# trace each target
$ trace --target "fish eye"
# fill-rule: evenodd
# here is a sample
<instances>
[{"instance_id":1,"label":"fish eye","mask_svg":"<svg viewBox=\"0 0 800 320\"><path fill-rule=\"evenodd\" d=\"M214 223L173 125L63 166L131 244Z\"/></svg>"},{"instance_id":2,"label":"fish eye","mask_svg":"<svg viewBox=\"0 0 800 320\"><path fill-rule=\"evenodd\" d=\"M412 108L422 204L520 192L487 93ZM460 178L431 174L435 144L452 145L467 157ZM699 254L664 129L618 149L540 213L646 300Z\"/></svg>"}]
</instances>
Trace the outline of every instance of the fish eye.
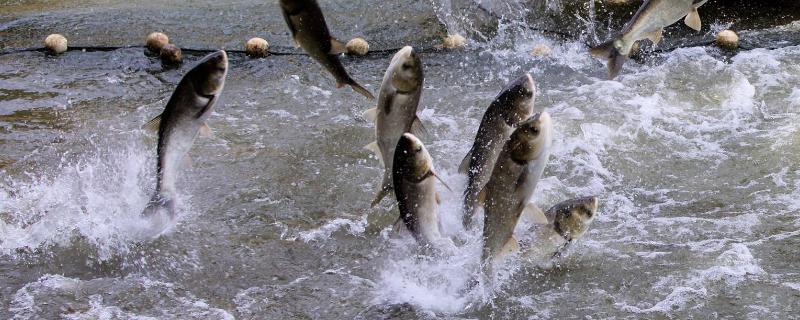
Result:
<instances>
[{"instance_id":1,"label":"fish eye","mask_svg":"<svg viewBox=\"0 0 800 320\"><path fill-rule=\"evenodd\" d=\"M405 64L402 64L402 68L403 70L407 70L411 69L411 65L407 63L403 63Z\"/></svg>"}]
</instances>

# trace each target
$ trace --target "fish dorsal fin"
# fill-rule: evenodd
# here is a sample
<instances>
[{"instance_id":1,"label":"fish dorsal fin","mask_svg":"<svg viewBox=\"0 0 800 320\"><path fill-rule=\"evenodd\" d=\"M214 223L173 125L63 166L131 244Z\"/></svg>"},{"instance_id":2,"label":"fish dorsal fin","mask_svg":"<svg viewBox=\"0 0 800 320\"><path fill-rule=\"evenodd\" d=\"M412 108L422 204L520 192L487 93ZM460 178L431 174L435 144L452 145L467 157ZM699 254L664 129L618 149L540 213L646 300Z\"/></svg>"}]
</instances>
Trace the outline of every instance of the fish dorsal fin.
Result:
<instances>
[{"instance_id":1,"label":"fish dorsal fin","mask_svg":"<svg viewBox=\"0 0 800 320\"><path fill-rule=\"evenodd\" d=\"M462 161L459 166L458 172L462 174L467 174L471 163L472 154L471 156L471 149L466 155Z\"/></svg>"},{"instance_id":2,"label":"fish dorsal fin","mask_svg":"<svg viewBox=\"0 0 800 320\"><path fill-rule=\"evenodd\" d=\"M685 24L691 28L697 31L700 31L702 23L701 24L701 19L698 12L697 7L693 6L687 15L684 20Z\"/></svg>"},{"instance_id":3,"label":"fish dorsal fin","mask_svg":"<svg viewBox=\"0 0 800 320\"><path fill-rule=\"evenodd\" d=\"M346 52L346 45L343 43L332 37L330 41L331 45L331 51L328 53L331 54L337 55Z\"/></svg>"},{"instance_id":4,"label":"fish dorsal fin","mask_svg":"<svg viewBox=\"0 0 800 320\"><path fill-rule=\"evenodd\" d=\"M213 138L214 136L214 134L212 130L208 125L207 123L203 123L199 129L200 135L209 138Z\"/></svg>"},{"instance_id":5,"label":"fish dorsal fin","mask_svg":"<svg viewBox=\"0 0 800 320\"><path fill-rule=\"evenodd\" d=\"M428 136L428 134L427 130L423 125L419 117L415 116L415 117L412 123L410 131L411 133L417 136Z\"/></svg>"},{"instance_id":6,"label":"fish dorsal fin","mask_svg":"<svg viewBox=\"0 0 800 320\"><path fill-rule=\"evenodd\" d=\"M645 34L647 38L651 40L655 46L656 45L662 40L663 34L663 28L658 29L658 30L648 33Z\"/></svg>"},{"instance_id":7,"label":"fish dorsal fin","mask_svg":"<svg viewBox=\"0 0 800 320\"><path fill-rule=\"evenodd\" d=\"M525 216L530 222L537 224L548 224L549 222L543 211L537 206L534 203L530 202L525 205L521 216Z\"/></svg>"},{"instance_id":8,"label":"fish dorsal fin","mask_svg":"<svg viewBox=\"0 0 800 320\"><path fill-rule=\"evenodd\" d=\"M142 129L152 132L158 132L160 126L161 118L162 115L160 114L146 123L142 126Z\"/></svg>"},{"instance_id":9,"label":"fish dorsal fin","mask_svg":"<svg viewBox=\"0 0 800 320\"><path fill-rule=\"evenodd\" d=\"M363 114L363 116L367 121L375 123L377 119L377 107L373 108L371 108L366 110Z\"/></svg>"},{"instance_id":10,"label":"fish dorsal fin","mask_svg":"<svg viewBox=\"0 0 800 320\"><path fill-rule=\"evenodd\" d=\"M364 148L364 149L372 151L376 156L383 165L383 159L382 154L376 140L362 147Z\"/></svg>"}]
</instances>

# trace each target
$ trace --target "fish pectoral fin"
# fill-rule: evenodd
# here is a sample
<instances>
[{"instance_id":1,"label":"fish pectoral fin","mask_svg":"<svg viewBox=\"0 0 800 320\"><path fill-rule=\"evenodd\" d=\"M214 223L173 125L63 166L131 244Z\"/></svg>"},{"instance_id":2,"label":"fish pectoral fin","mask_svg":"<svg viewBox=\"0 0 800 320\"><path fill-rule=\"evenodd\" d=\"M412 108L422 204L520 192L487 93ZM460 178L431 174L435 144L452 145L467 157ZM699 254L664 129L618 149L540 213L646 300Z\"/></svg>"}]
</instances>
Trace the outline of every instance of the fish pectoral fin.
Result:
<instances>
[{"instance_id":1,"label":"fish pectoral fin","mask_svg":"<svg viewBox=\"0 0 800 320\"><path fill-rule=\"evenodd\" d=\"M698 12L697 7L693 6L692 7L687 15L684 20L685 24L691 28L697 31L700 31L702 26L701 19Z\"/></svg>"},{"instance_id":2,"label":"fish pectoral fin","mask_svg":"<svg viewBox=\"0 0 800 320\"><path fill-rule=\"evenodd\" d=\"M444 182L444 181L439 175L434 172L432 172L433 176L441 183L445 186L445 188L449 190L450 192L454 192L453 191L449 186L448 184ZM437 195L438 197L438 194Z\"/></svg>"},{"instance_id":3,"label":"fish pectoral fin","mask_svg":"<svg viewBox=\"0 0 800 320\"><path fill-rule=\"evenodd\" d=\"M159 115L149 121L142 126L142 129L152 132L157 133L159 129L162 115Z\"/></svg>"},{"instance_id":4,"label":"fish pectoral fin","mask_svg":"<svg viewBox=\"0 0 800 320\"><path fill-rule=\"evenodd\" d=\"M376 140L364 146L364 148L373 152L382 164L383 164L383 159L382 154Z\"/></svg>"},{"instance_id":5,"label":"fish pectoral fin","mask_svg":"<svg viewBox=\"0 0 800 320\"><path fill-rule=\"evenodd\" d=\"M337 55L346 52L346 45L343 43L332 37L330 41L331 45L331 49L329 53L330 54Z\"/></svg>"},{"instance_id":6,"label":"fish pectoral fin","mask_svg":"<svg viewBox=\"0 0 800 320\"><path fill-rule=\"evenodd\" d=\"M439 193L437 192L435 192L435 198L437 205L441 205L441 198Z\"/></svg>"},{"instance_id":7,"label":"fish pectoral fin","mask_svg":"<svg viewBox=\"0 0 800 320\"><path fill-rule=\"evenodd\" d=\"M415 116L414 120L412 122L411 128L410 132L416 136L428 136L428 132L426 128L423 125L419 117Z\"/></svg>"},{"instance_id":8,"label":"fish pectoral fin","mask_svg":"<svg viewBox=\"0 0 800 320\"><path fill-rule=\"evenodd\" d=\"M470 166L471 164L471 157L472 159L471 151L469 151L466 155L462 161L459 166L458 172L462 174L467 174Z\"/></svg>"},{"instance_id":9,"label":"fish pectoral fin","mask_svg":"<svg viewBox=\"0 0 800 320\"><path fill-rule=\"evenodd\" d=\"M478 194L476 201L478 205L483 206L485 206L484 205L486 198L486 191L485 186Z\"/></svg>"},{"instance_id":10,"label":"fish pectoral fin","mask_svg":"<svg viewBox=\"0 0 800 320\"><path fill-rule=\"evenodd\" d=\"M533 223L538 224L547 224L549 223L547 218L543 211L537 206L534 203L530 202L526 204L521 214L527 219Z\"/></svg>"},{"instance_id":11,"label":"fish pectoral fin","mask_svg":"<svg viewBox=\"0 0 800 320\"><path fill-rule=\"evenodd\" d=\"M499 251L494 255L494 262L497 263L501 262L507 255L512 254L519 251L520 246L516 238L512 235Z\"/></svg>"},{"instance_id":12,"label":"fish pectoral fin","mask_svg":"<svg viewBox=\"0 0 800 320\"><path fill-rule=\"evenodd\" d=\"M364 111L363 116L367 121L375 123L377 119L377 107L374 108L371 108Z\"/></svg>"},{"instance_id":13,"label":"fish pectoral fin","mask_svg":"<svg viewBox=\"0 0 800 320\"><path fill-rule=\"evenodd\" d=\"M337 88L342 88L345 84L337 80L335 84L336 88L339 89Z\"/></svg>"},{"instance_id":14,"label":"fish pectoral fin","mask_svg":"<svg viewBox=\"0 0 800 320\"><path fill-rule=\"evenodd\" d=\"M406 229L405 225L401 217L398 216L398 217L392 226L392 234L397 235L399 235L402 231Z\"/></svg>"},{"instance_id":15,"label":"fish pectoral fin","mask_svg":"<svg viewBox=\"0 0 800 320\"><path fill-rule=\"evenodd\" d=\"M182 160L183 165L188 168L192 168L194 167L192 158L188 155L185 155Z\"/></svg>"},{"instance_id":16,"label":"fish pectoral fin","mask_svg":"<svg viewBox=\"0 0 800 320\"><path fill-rule=\"evenodd\" d=\"M663 34L663 28L662 28L655 31L648 33L645 34L646 37L652 41L654 45L657 45L662 40Z\"/></svg>"},{"instance_id":17,"label":"fish pectoral fin","mask_svg":"<svg viewBox=\"0 0 800 320\"><path fill-rule=\"evenodd\" d=\"M292 40L294 48L299 49L301 47L299 42L294 38Z\"/></svg>"},{"instance_id":18,"label":"fish pectoral fin","mask_svg":"<svg viewBox=\"0 0 800 320\"><path fill-rule=\"evenodd\" d=\"M393 190L392 186L389 180L390 179L385 178L388 176L384 176L384 178L378 191L375 197L372 202L371 201L370 207L374 207L385 197Z\"/></svg>"},{"instance_id":19,"label":"fish pectoral fin","mask_svg":"<svg viewBox=\"0 0 800 320\"><path fill-rule=\"evenodd\" d=\"M214 134L212 130L208 125L207 123L203 123L199 130L200 134L201 135L208 138L213 138L214 136Z\"/></svg>"}]
</instances>

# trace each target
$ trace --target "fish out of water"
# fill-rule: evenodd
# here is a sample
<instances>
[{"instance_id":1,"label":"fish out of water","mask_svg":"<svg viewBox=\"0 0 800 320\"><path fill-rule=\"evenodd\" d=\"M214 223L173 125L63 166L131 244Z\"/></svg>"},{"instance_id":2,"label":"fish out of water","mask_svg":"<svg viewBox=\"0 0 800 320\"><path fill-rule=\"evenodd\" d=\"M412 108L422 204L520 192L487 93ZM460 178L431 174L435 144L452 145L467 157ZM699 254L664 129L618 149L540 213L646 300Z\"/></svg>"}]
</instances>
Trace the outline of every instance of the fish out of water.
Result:
<instances>
[{"instance_id":1,"label":"fish out of water","mask_svg":"<svg viewBox=\"0 0 800 320\"><path fill-rule=\"evenodd\" d=\"M397 143L394 159L394 166L392 171L394 190L400 213L400 219L418 242L422 245L434 248L442 248L445 244L450 244L449 239L443 238L441 234L441 227L437 208L440 202L439 196L436 190L436 181L438 177L435 173L431 156L420 140L411 133L404 133Z\"/></svg>"},{"instance_id":2,"label":"fish out of water","mask_svg":"<svg viewBox=\"0 0 800 320\"><path fill-rule=\"evenodd\" d=\"M280 5L285 20L289 28L296 45L300 47L323 66L335 77L337 89L347 84L355 91L370 99L375 99L372 94L350 77L339 59L338 55L346 51L345 44L337 40L331 36L322 12L316 0L280 0Z\"/></svg>"},{"instance_id":3,"label":"fish out of water","mask_svg":"<svg viewBox=\"0 0 800 320\"><path fill-rule=\"evenodd\" d=\"M202 131L210 134L210 130L206 124L206 120L209 116L223 89L228 67L228 59L225 51L218 51L205 57L183 76L169 100L162 114L156 117L145 125L146 129L157 130L158 134L157 161L157 183L155 193L142 214L147 217L174 219L175 211L176 180L187 153L198 135Z\"/></svg>"},{"instance_id":4,"label":"fish out of water","mask_svg":"<svg viewBox=\"0 0 800 320\"><path fill-rule=\"evenodd\" d=\"M522 247L523 256L530 260L540 262L547 262L552 258L560 255L570 245L583 236L588 229L596 215L598 208L598 197L590 196L572 199L556 204L544 213L534 211L530 211L533 222L527 233L533 237L524 241Z\"/></svg>"},{"instance_id":5,"label":"fish out of water","mask_svg":"<svg viewBox=\"0 0 800 320\"><path fill-rule=\"evenodd\" d=\"M504 145L518 123L530 117L534 108L533 104L535 95L535 84L530 74L525 74L507 85L489 106L482 119L473 145L461 163L459 172L467 175L468 181L464 192L463 215L463 223L465 227L469 227L477 205L479 194L489 180L496 161Z\"/></svg>"},{"instance_id":6,"label":"fish out of water","mask_svg":"<svg viewBox=\"0 0 800 320\"><path fill-rule=\"evenodd\" d=\"M374 206L392 191L392 168L395 149L401 136L406 132L419 133L422 127L416 112L420 101L424 79L423 65L419 56L411 46L405 46L394 55L384 76L378 98L377 107L366 111L364 117L376 124L376 140L364 147L374 152L383 163L385 168L381 184L370 206Z\"/></svg>"},{"instance_id":7,"label":"fish out of water","mask_svg":"<svg viewBox=\"0 0 800 320\"><path fill-rule=\"evenodd\" d=\"M634 16L627 24L618 37L591 49L590 54L608 60L609 79L617 76L628 57L636 41L649 38L654 44L658 44L662 38L663 29L684 17L686 25L697 31L701 30L701 20L697 9L708 0L648 0L642 5Z\"/></svg>"},{"instance_id":8,"label":"fish out of water","mask_svg":"<svg viewBox=\"0 0 800 320\"><path fill-rule=\"evenodd\" d=\"M513 235L514 230L520 217L530 201L549 157L552 141L552 125L550 115L546 112L542 112L521 123L505 144L498 158L489 181L485 187L485 211L483 235L484 242L481 261L490 272L492 264L503 257L507 253L517 250L518 244Z\"/></svg>"}]
</instances>

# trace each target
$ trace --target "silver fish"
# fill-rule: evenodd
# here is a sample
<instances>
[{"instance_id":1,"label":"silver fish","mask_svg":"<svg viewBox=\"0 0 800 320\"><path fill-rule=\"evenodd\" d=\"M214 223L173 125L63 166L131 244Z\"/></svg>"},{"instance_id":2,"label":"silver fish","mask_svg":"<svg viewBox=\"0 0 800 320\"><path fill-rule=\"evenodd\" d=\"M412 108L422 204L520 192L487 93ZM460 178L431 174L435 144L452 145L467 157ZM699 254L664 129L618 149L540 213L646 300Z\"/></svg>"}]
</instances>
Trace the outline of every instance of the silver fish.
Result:
<instances>
[{"instance_id":1,"label":"silver fish","mask_svg":"<svg viewBox=\"0 0 800 320\"><path fill-rule=\"evenodd\" d=\"M552 143L552 122L548 112L542 112L521 123L505 144L498 158L489 181L486 185L485 212L483 235L484 241L482 256L482 264L490 269L495 260L500 260L505 253L518 250L518 243L513 236L513 232L521 215L526 208L534 192L548 160Z\"/></svg>"},{"instance_id":2,"label":"silver fish","mask_svg":"<svg viewBox=\"0 0 800 320\"><path fill-rule=\"evenodd\" d=\"M490 105L484 115L480 125L473 145L459 166L459 172L468 176L468 183L464 192L463 215L463 223L465 227L470 227L481 190L489 180L496 161L504 145L518 123L530 117L534 108L533 104L535 95L535 84L530 74L525 74L506 86Z\"/></svg>"},{"instance_id":3,"label":"silver fish","mask_svg":"<svg viewBox=\"0 0 800 320\"><path fill-rule=\"evenodd\" d=\"M323 14L316 0L280 0L280 4L284 18L289 28L296 45L300 47L323 66L335 77L337 89L347 84L355 91L370 99L375 99L372 94L350 77L337 55L345 52L345 45L331 36Z\"/></svg>"},{"instance_id":4,"label":"silver fish","mask_svg":"<svg viewBox=\"0 0 800 320\"><path fill-rule=\"evenodd\" d=\"M438 177L434 171L432 159L422 142L411 133L404 133L397 144L394 156L393 179L394 190L400 213L400 219L413 236L421 245L437 248L451 242L441 236L441 227L437 208L440 201L435 187Z\"/></svg>"},{"instance_id":5,"label":"silver fish","mask_svg":"<svg viewBox=\"0 0 800 320\"><path fill-rule=\"evenodd\" d=\"M659 43L662 38L664 28L673 24L685 16L685 24L697 31L701 30L701 20L697 9L708 0L648 0L642 5L634 16L627 24L618 37L591 49L590 53L595 56L608 59L609 78L613 79L619 74L624 63L631 52L632 48L637 40L649 39L655 44Z\"/></svg>"},{"instance_id":6,"label":"silver fish","mask_svg":"<svg viewBox=\"0 0 800 320\"><path fill-rule=\"evenodd\" d=\"M532 239L523 242L521 251L526 258L533 261L545 262L562 254L570 245L583 236L590 226L598 211L598 197L590 196L564 201L555 205L544 213L533 211L529 211L534 224L528 230L528 234L532 235Z\"/></svg>"},{"instance_id":7,"label":"silver fish","mask_svg":"<svg viewBox=\"0 0 800 320\"><path fill-rule=\"evenodd\" d=\"M157 179L156 192L142 214L148 217L159 215L173 219L175 215L175 208L176 182L178 173L187 153L200 132L211 133L205 121L211 113L223 90L228 66L227 52L220 50L205 57L183 76L169 100L162 114L149 121L144 128L158 132L157 163Z\"/></svg>"},{"instance_id":8,"label":"silver fish","mask_svg":"<svg viewBox=\"0 0 800 320\"><path fill-rule=\"evenodd\" d=\"M384 174L378 191L370 206L374 206L392 191L392 167L395 150L398 141L403 134L409 132L420 133L422 126L417 114L417 110L420 100L424 78L423 66L419 56L412 47L406 46L397 52L392 59L383 79L379 94L377 106L366 111L363 117L376 123L376 141L365 146L366 149L373 151L385 166Z\"/></svg>"}]
</instances>

